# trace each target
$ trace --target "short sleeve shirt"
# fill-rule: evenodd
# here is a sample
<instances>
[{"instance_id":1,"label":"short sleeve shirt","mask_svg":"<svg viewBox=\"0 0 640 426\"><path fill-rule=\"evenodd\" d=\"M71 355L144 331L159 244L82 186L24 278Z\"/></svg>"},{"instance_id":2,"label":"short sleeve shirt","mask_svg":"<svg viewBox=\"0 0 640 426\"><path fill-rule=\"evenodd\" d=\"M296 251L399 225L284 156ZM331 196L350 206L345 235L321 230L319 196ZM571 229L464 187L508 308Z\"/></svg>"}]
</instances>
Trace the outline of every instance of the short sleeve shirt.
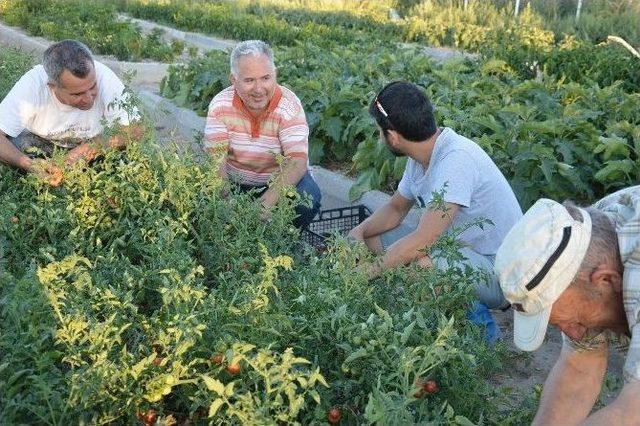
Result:
<instances>
[{"instance_id":1,"label":"short sleeve shirt","mask_svg":"<svg viewBox=\"0 0 640 426\"><path fill-rule=\"evenodd\" d=\"M507 233L522 216L522 210L507 180L490 158L476 143L458 134L450 128L444 128L436 140L432 154L427 168L410 158L398 188L398 193L405 198L413 201L421 208L427 207L436 194L442 193L445 202L458 204L460 208L451 226L458 228L478 220L488 220L492 223L484 225L483 229L477 226L471 226L460 235L459 239L479 254L494 255Z\"/></svg>"},{"instance_id":2,"label":"short sleeve shirt","mask_svg":"<svg viewBox=\"0 0 640 426\"><path fill-rule=\"evenodd\" d=\"M277 86L265 112L260 117L253 117L246 108L232 85L215 96L210 104L204 132L204 148L211 152L220 149L226 152L225 166L230 179L237 183L252 186L263 186L267 184L272 174L280 168L278 156L307 159L309 129L301 102L293 92L284 86Z\"/></svg>"},{"instance_id":3,"label":"short sleeve shirt","mask_svg":"<svg viewBox=\"0 0 640 426\"><path fill-rule=\"evenodd\" d=\"M120 104L126 97L123 84L111 69L94 60L98 95L91 109L85 111L61 103L48 85L48 78L42 65L37 65L21 77L0 104L0 130L9 136L15 137L25 130L50 141L59 146L67 148L73 147L83 140L92 138L102 133L104 129L104 124L111 125L117 122L127 126L131 120L138 118L137 111L132 111L131 116Z\"/></svg>"},{"instance_id":4,"label":"short sleeve shirt","mask_svg":"<svg viewBox=\"0 0 640 426\"><path fill-rule=\"evenodd\" d=\"M623 371L626 381L635 381L640 380L640 186L634 186L619 191L606 197L594 204L594 207L606 213L615 225L623 268L623 300L625 312L629 326L630 336L616 334L610 331L589 330L586 337L578 341L572 340L563 334L564 342L575 349L582 350L588 350L605 345L610 344L619 349L627 349L627 355Z\"/></svg>"}]
</instances>

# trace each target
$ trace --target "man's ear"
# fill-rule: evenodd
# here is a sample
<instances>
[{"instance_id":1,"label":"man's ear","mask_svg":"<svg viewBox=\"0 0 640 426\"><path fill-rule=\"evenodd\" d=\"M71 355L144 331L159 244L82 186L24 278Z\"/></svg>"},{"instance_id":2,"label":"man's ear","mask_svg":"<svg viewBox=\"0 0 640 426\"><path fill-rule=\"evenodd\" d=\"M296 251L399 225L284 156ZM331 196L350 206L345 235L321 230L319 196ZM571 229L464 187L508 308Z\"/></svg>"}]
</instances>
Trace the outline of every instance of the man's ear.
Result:
<instances>
[{"instance_id":1,"label":"man's ear","mask_svg":"<svg viewBox=\"0 0 640 426\"><path fill-rule=\"evenodd\" d=\"M229 78L230 82L235 86L237 80L236 79L236 78L233 73L230 73Z\"/></svg>"},{"instance_id":2,"label":"man's ear","mask_svg":"<svg viewBox=\"0 0 640 426\"><path fill-rule=\"evenodd\" d=\"M618 292L622 292L622 278L619 272L615 269L609 265L605 264L600 264L591 275L590 280L592 284L598 286L609 285L614 291Z\"/></svg>"},{"instance_id":3,"label":"man's ear","mask_svg":"<svg viewBox=\"0 0 640 426\"><path fill-rule=\"evenodd\" d=\"M396 147L398 145L400 136L399 134L396 130L388 129L386 137L388 142L392 147Z\"/></svg>"}]
</instances>

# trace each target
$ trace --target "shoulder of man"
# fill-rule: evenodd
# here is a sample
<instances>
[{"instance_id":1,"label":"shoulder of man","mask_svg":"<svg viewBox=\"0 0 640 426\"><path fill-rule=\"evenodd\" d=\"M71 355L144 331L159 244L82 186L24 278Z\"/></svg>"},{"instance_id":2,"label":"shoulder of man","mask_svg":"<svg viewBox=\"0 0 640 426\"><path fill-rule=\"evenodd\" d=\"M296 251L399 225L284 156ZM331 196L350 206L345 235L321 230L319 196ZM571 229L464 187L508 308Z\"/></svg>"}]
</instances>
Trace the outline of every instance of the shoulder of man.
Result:
<instances>
[{"instance_id":1,"label":"shoulder of man","mask_svg":"<svg viewBox=\"0 0 640 426\"><path fill-rule=\"evenodd\" d=\"M281 90L282 95L280 100L276 109L278 113L282 114L285 119L292 119L299 115L301 112L304 113L304 110L301 101L293 91L284 86L279 86Z\"/></svg>"},{"instance_id":2,"label":"shoulder of man","mask_svg":"<svg viewBox=\"0 0 640 426\"><path fill-rule=\"evenodd\" d=\"M123 84L122 80L118 76L113 70L106 65L94 59L94 65L97 79L104 83L105 81L116 82L120 84Z\"/></svg>"},{"instance_id":3,"label":"shoulder of man","mask_svg":"<svg viewBox=\"0 0 640 426\"><path fill-rule=\"evenodd\" d=\"M43 91L47 88L48 78L46 73L42 64L38 64L22 75L22 76L15 85L20 85L27 89L36 93Z\"/></svg>"},{"instance_id":4,"label":"shoulder of man","mask_svg":"<svg viewBox=\"0 0 640 426\"><path fill-rule=\"evenodd\" d=\"M640 204L640 185L637 185L621 189L611 194L604 197L593 204L593 207L604 211L611 210L615 210L617 206L624 206L632 208Z\"/></svg>"},{"instance_id":5,"label":"shoulder of man","mask_svg":"<svg viewBox=\"0 0 640 426\"><path fill-rule=\"evenodd\" d=\"M218 110L224 108L233 108L234 91L233 86L229 86L218 93L213 97L209 105L209 114L213 111Z\"/></svg>"}]
</instances>

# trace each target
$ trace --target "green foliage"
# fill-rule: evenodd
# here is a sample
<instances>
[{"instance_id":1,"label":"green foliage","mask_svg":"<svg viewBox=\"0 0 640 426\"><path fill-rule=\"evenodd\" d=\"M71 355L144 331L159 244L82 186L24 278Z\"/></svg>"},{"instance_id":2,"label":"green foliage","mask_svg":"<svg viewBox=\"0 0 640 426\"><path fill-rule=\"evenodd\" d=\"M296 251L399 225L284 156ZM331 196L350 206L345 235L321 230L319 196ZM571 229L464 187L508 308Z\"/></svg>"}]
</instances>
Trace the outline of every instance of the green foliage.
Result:
<instances>
[{"instance_id":1,"label":"green foliage","mask_svg":"<svg viewBox=\"0 0 640 426\"><path fill-rule=\"evenodd\" d=\"M518 43L505 43L485 53L487 57L493 57L502 59L523 78L534 78L541 70L562 80L575 82L587 85L596 83L601 87L609 86L619 81L626 92L637 92L640 84L640 60L620 45L615 43L593 45L567 38L556 48L547 47L543 48L519 45Z\"/></svg>"},{"instance_id":2,"label":"green foliage","mask_svg":"<svg viewBox=\"0 0 640 426\"><path fill-rule=\"evenodd\" d=\"M577 0L563 1L559 2L555 0L532 1L532 6L537 12L546 17L547 26L559 36L565 34L573 35L583 40L594 43L598 43L606 39L607 35L615 35L623 38L636 47L640 45L640 29L638 25L640 21L640 3L634 0L591 0L583 2L583 7L579 19L576 19Z\"/></svg>"},{"instance_id":3,"label":"green foliage","mask_svg":"<svg viewBox=\"0 0 640 426\"><path fill-rule=\"evenodd\" d=\"M138 27L129 22L119 22L116 18L116 8L108 3L98 3L75 0L7 0L0 3L0 17L6 24L24 27L31 35L44 37L53 41L68 39L76 39L83 42L96 53L115 56L121 60L138 60L146 58L162 61L171 61L182 52L184 46L181 42L169 45L163 41L159 32L154 32L148 36L142 36Z\"/></svg>"},{"instance_id":4,"label":"green foliage","mask_svg":"<svg viewBox=\"0 0 640 426\"><path fill-rule=\"evenodd\" d=\"M393 189L401 177L405 162L392 156L378 140L377 133L367 111L368 104L376 91L389 81L404 79L422 85L435 104L438 121L479 143L490 155L509 180L524 208L542 196L558 199L570 198L591 202L611 191L637 182L639 166L638 145L638 120L639 94L627 93L628 82L612 83L612 79L634 69L635 63L623 62L627 66L616 71L597 67L580 71L567 63L567 71L585 84L572 83L565 75L554 77L539 71L529 79L522 79L507 62L496 59L478 62L460 61L437 66L416 47L344 46L337 55L312 44L275 49L280 80L296 92L305 106L310 129L311 161L319 163L351 160L358 177L350 195L355 198L371 188ZM170 71L163 93L204 114L212 96L226 85L227 55L216 53Z\"/></svg>"},{"instance_id":5,"label":"green foliage","mask_svg":"<svg viewBox=\"0 0 640 426\"><path fill-rule=\"evenodd\" d=\"M35 61L32 57L16 49L0 48L0 101L4 98L19 78L34 65Z\"/></svg>"},{"instance_id":6,"label":"green foliage","mask_svg":"<svg viewBox=\"0 0 640 426\"><path fill-rule=\"evenodd\" d=\"M0 165L0 339L0 414L6 423L133 423L138 413L154 409L162 421L228 424L322 424L331 406L340 406L346 423L361 423L375 418L386 425L399 418L422 422L459 418L498 420L497 401L484 378L498 367L505 352L502 346L487 348L480 331L464 319L472 294L473 271L454 265L448 271L408 269L391 272L373 282L352 272L365 249L337 239L322 258L301 243L292 222L294 202L279 203L269 223L261 221L259 205L247 194L224 195L215 160L201 165L151 146L149 133L142 144L128 143L125 152L108 152L90 167L83 163L66 170L62 186L52 189L36 179ZM414 398L416 380L426 376L438 380L441 390L428 398Z\"/></svg>"}]
</instances>

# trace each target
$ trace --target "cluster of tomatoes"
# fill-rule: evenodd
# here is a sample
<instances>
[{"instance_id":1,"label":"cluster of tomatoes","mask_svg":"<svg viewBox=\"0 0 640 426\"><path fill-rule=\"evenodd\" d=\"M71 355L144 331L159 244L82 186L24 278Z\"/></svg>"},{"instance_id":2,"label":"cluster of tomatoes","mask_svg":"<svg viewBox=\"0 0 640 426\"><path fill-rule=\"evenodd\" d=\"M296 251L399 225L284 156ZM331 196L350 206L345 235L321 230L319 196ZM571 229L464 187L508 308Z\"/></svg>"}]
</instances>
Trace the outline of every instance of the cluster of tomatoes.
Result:
<instances>
[{"instance_id":1,"label":"cluster of tomatoes","mask_svg":"<svg viewBox=\"0 0 640 426\"><path fill-rule=\"evenodd\" d=\"M234 362L236 363L231 363L226 367L226 371L231 375L236 375L240 373L242 369L240 363L238 362ZM211 358L211 362L215 365L220 365L222 364L224 360L224 356L221 354L216 354Z\"/></svg>"}]
</instances>

